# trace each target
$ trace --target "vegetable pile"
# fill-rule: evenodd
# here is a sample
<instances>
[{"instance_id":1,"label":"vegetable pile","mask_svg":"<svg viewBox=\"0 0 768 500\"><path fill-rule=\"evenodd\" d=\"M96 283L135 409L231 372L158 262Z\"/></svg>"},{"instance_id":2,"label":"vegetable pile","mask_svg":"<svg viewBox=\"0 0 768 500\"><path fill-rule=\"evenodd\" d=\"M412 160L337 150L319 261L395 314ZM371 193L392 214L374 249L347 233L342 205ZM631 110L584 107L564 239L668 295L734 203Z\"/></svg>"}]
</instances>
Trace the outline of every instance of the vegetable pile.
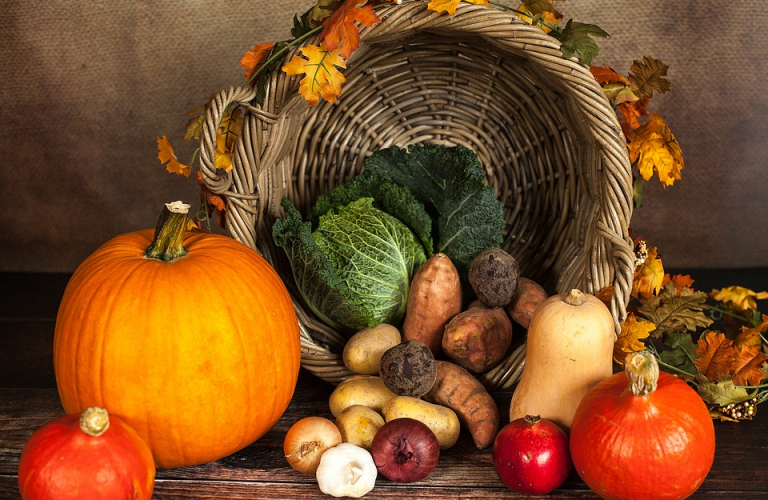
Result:
<instances>
[{"instance_id":1,"label":"vegetable pile","mask_svg":"<svg viewBox=\"0 0 768 500\"><path fill-rule=\"evenodd\" d=\"M288 216L275 222L273 232L275 243L284 249L291 263L294 279L307 305L325 324L349 333L382 323L400 324L405 314L412 278L421 265L434 254L448 255L460 274L464 276L473 257L485 248L501 246L505 222L502 203L497 200L475 153L461 146L420 145L403 149L396 147L380 150L367 159L364 172L320 197L306 222L288 199L281 201Z\"/></svg>"}]
</instances>

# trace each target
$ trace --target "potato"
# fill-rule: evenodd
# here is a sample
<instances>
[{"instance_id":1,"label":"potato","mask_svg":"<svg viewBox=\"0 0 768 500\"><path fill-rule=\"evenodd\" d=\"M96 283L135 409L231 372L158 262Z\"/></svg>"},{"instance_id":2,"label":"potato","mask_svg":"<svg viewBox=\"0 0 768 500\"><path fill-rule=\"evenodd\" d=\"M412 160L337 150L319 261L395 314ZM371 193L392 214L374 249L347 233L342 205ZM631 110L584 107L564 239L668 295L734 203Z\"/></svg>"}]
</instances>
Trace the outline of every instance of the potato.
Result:
<instances>
[{"instance_id":1,"label":"potato","mask_svg":"<svg viewBox=\"0 0 768 500\"><path fill-rule=\"evenodd\" d=\"M379 373L381 356L389 349L401 343L401 335L399 330L394 326L382 323L373 327L364 329L353 335L347 342L344 348L342 356L343 362L348 369L357 374L374 375Z\"/></svg>"},{"instance_id":2,"label":"potato","mask_svg":"<svg viewBox=\"0 0 768 500\"><path fill-rule=\"evenodd\" d=\"M419 269L412 280L408 298L406 313L403 325L403 341L414 340L424 343L435 354L440 353L442 336L445 326L451 318L461 311L462 303L462 292L459 274L449 257L441 253L437 253L430 257Z\"/></svg>"},{"instance_id":3,"label":"potato","mask_svg":"<svg viewBox=\"0 0 768 500\"><path fill-rule=\"evenodd\" d=\"M371 447L371 443L376 433L385 423L384 418L377 412L365 406L359 405L353 405L343 410L336 419L335 423L341 434L343 442L347 443L351 443L370 451Z\"/></svg>"},{"instance_id":4,"label":"potato","mask_svg":"<svg viewBox=\"0 0 768 500\"><path fill-rule=\"evenodd\" d=\"M546 291L537 283L525 277L519 277L517 291L511 302L505 306L506 311L513 320L524 328L528 330L533 313L540 303L541 303L549 297Z\"/></svg>"},{"instance_id":5,"label":"potato","mask_svg":"<svg viewBox=\"0 0 768 500\"><path fill-rule=\"evenodd\" d=\"M432 387L436 378L435 358L429 348L424 344L418 341L406 341L387 350L381 357L380 375L385 385L392 391L398 395L420 397L427 393Z\"/></svg>"},{"instance_id":6,"label":"potato","mask_svg":"<svg viewBox=\"0 0 768 500\"><path fill-rule=\"evenodd\" d=\"M368 407L375 411L380 412L385 403L396 396L395 394L386 387L380 377L368 375L356 375L343 380L332 393L329 399L330 410L334 417L338 417L344 409L354 405L360 405Z\"/></svg>"},{"instance_id":7,"label":"potato","mask_svg":"<svg viewBox=\"0 0 768 500\"><path fill-rule=\"evenodd\" d=\"M518 285L519 271L519 266L515 258L500 248L488 248L477 254L472 260L468 273L468 280L473 290L481 302L490 308L504 307L513 299Z\"/></svg>"},{"instance_id":8,"label":"potato","mask_svg":"<svg viewBox=\"0 0 768 500\"><path fill-rule=\"evenodd\" d=\"M419 421L426 425L433 431L439 442L440 448L445 449L452 447L458 439L460 431L460 423L458 417L454 411L447 407L425 401L420 399L407 396L397 396L386 403L381 411L386 422L399 418L411 418Z\"/></svg>"},{"instance_id":9,"label":"potato","mask_svg":"<svg viewBox=\"0 0 768 500\"><path fill-rule=\"evenodd\" d=\"M497 364L505 355L512 341L513 330L511 321L503 308L488 308L478 302L472 305L465 311L455 316L446 327L442 344L444 353L457 364L475 373L483 373Z\"/></svg>"}]
</instances>

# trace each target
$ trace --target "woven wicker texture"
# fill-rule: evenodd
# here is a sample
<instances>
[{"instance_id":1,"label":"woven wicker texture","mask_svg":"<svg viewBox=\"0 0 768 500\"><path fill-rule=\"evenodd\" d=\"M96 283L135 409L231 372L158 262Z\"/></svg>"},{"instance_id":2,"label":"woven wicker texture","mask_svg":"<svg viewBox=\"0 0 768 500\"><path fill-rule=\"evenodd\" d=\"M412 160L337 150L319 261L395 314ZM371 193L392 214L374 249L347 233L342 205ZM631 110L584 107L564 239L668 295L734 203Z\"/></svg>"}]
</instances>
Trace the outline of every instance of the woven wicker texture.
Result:
<instances>
[{"instance_id":1,"label":"woven wicker texture","mask_svg":"<svg viewBox=\"0 0 768 500\"><path fill-rule=\"evenodd\" d=\"M224 195L228 202L227 229L233 237L260 251L282 275L293 295L302 328L303 366L333 384L350 375L340 358L344 337L316 320L304 307L293 287L290 266L271 238L271 225L282 213L279 200L286 195L306 214L320 195L360 172L367 155L380 148L420 143L463 145L476 151L499 198L505 203L504 248L520 262L521 274L539 282L551 293L577 288L593 293L609 285L615 286L611 307L617 330L629 299L634 261L628 230L632 209L631 172L624 139L614 113L588 69L573 60L562 59L557 41L508 13L492 7L462 4L454 17L426 10L426 2L407 2L377 11L384 22L362 32L362 46L353 54L344 73L347 79L338 102L310 107L298 94L299 79L276 71L270 77L266 99L262 106L252 106L253 91L243 87L219 93L209 111L201 144L201 173L212 192ZM225 108L239 104L246 116L230 174L215 170L215 133ZM524 344L481 379L491 390L506 389L518 381L526 353Z\"/></svg>"}]
</instances>

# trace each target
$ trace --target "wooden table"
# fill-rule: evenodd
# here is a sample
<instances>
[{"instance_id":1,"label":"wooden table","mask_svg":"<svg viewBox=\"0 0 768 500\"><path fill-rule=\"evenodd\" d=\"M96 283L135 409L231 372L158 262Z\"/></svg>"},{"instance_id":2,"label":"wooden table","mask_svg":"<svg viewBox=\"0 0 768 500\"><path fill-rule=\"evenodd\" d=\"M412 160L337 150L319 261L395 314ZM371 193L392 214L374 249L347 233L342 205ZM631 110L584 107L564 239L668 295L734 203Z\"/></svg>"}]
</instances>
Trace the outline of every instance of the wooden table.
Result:
<instances>
[{"instance_id":1,"label":"wooden table","mask_svg":"<svg viewBox=\"0 0 768 500\"><path fill-rule=\"evenodd\" d=\"M19 498L16 476L20 451L33 431L62 412L55 387L52 363L52 343L56 310L68 278L65 274L0 273L0 424L0 499ZM282 440L289 426L300 418L312 415L330 416L327 403L332 387L302 370L295 395L286 413L274 428L256 443L229 457L201 466L158 471L154 499L309 499L329 498L319 491L313 477L296 473L287 465L282 452ZM714 466L703 485L691 498L714 499L749 499L768 498L768 409L762 407L755 420L739 423L716 423L717 449ZM456 446L442 454L438 467L426 480L415 484L401 485L379 478L376 487L366 498L452 498L471 499L526 498L505 488L498 478L492 465L490 450L477 451L464 431ZM699 289L704 290L737 284L759 291L768 288L768 269L738 271L692 271ZM578 499L597 498L573 471L565 484L547 497L555 499ZM503 424L511 393L494 394L501 409Z\"/></svg>"}]
</instances>

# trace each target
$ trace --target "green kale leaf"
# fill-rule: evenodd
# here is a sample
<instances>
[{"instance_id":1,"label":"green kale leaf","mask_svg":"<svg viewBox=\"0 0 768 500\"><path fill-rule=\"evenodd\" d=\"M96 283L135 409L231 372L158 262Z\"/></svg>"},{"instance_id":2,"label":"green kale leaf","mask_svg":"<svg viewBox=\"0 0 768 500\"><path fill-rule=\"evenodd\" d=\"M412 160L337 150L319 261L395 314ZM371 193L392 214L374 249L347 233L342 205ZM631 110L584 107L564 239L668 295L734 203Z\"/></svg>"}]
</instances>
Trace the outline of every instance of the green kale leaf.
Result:
<instances>
[{"instance_id":1,"label":"green kale leaf","mask_svg":"<svg viewBox=\"0 0 768 500\"><path fill-rule=\"evenodd\" d=\"M477 156L472 150L462 146L447 147L440 145L413 145L405 149L390 147L376 152L365 161L366 171L391 180L400 185L408 188L422 204L435 222L432 233L435 244L435 252L444 253L450 258L462 277L466 277L471 261L478 252L491 247L500 247L503 241L502 233L506 223L503 211L503 203L496 199L493 188L487 184L487 178Z\"/></svg>"}]
</instances>

